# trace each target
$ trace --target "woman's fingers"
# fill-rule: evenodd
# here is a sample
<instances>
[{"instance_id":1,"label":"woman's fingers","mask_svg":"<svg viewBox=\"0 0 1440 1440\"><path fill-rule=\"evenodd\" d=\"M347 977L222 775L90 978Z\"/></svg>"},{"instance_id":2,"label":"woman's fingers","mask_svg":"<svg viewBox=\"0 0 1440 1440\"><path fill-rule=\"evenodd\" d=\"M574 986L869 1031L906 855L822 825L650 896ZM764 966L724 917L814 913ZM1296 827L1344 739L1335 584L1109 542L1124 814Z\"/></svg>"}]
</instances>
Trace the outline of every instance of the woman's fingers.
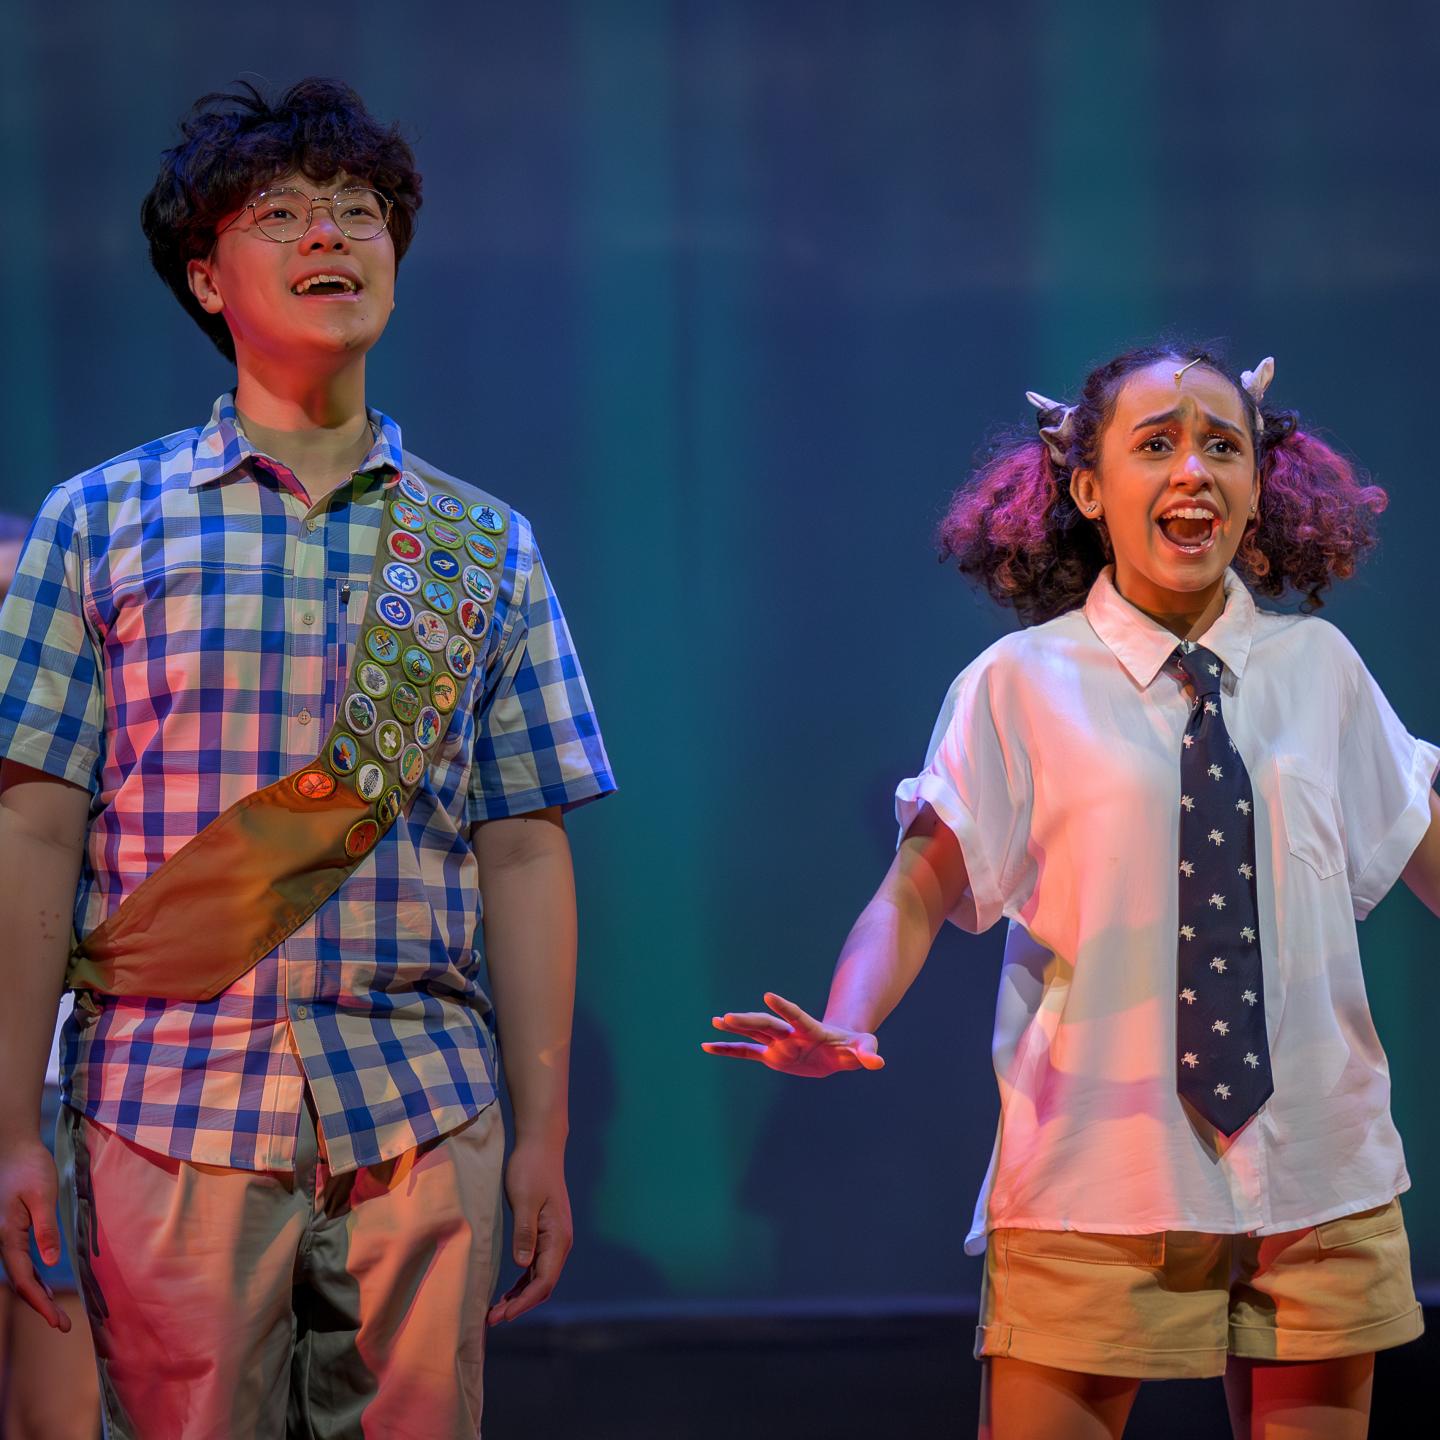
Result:
<instances>
[{"instance_id":1,"label":"woman's fingers","mask_svg":"<svg viewBox=\"0 0 1440 1440\"><path fill-rule=\"evenodd\" d=\"M773 992L766 992L763 997L767 1005L795 1027L818 1033L823 1028L820 1022L797 1005Z\"/></svg>"},{"instance_id":2,"label":"woman's fingers","mask_svg":"<svg viewBox=\"0 0 1440 1440\"><path fill-rule=\"evenodd\" d=\"M761 1012L745 1012L741 1013L730 1013L712 1018L712 1025L717 1029L743 1035L762 1042L774 1039L784 1039L794 1032L789 1024L772 1015Z\"/></svg>"},{"instance_id":3,"label":"woman's fingers","mask_svg":"<svg viewBox=\"0 0 1440 1440\"><path fill-rule=\"evenodd\" d=\"M763 1061L768 1047L764 1045L741 1042L702 1042L701 1049L709 1054L734 1058Z\"/></svg>"}]
</instances>

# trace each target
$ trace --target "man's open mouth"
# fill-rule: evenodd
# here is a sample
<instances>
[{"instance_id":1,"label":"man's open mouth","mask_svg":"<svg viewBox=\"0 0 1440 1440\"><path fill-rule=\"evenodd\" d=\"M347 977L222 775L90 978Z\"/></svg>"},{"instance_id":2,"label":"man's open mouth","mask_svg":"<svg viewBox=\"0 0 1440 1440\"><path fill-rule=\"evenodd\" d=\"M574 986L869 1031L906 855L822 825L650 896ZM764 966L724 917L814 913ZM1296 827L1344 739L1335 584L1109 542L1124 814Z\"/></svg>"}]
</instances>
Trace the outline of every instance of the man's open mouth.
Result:
<instances>
[{"instance_id":1,"label":"man's open mouth","mask_svg":"<svg viewBox=\"0 0 1440 1440\"><path fill-rule=\"evenodd\" d=\"M1220 517L1209 509L1197 506L1175 506L1158 518L1157 524L1163 538L1171 547L1185 555L1201 555L1212 549L1221 527Z\"/></svg>"},{"instance_id":2,"label":"man's open mouth","mask_svg":"<svg viewBox=\"0 0 1440 1440\"><path fill-rule=\"evenodd\" d=\"M348 277L331 273L322 273L306 277L290 288L292 294L301 297L338 296L356 296L361 288L358 283Z\"/></svg>"}]
</instances>

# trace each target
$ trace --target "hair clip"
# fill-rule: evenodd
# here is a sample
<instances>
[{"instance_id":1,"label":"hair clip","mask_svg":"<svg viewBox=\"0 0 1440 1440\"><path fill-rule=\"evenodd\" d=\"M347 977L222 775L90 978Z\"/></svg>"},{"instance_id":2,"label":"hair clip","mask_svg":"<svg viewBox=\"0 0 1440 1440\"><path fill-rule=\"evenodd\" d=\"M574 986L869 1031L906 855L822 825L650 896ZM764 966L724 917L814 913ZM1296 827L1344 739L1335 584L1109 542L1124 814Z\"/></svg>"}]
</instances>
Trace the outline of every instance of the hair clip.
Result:
<instances>
[{"instance_id":1,"label":"hair clip","mask_svg":"<svg viewBox=\"0 0 1440 1440\"><path fill-rule=\"evenodd\" d=\"M1074 437L1076 406L1068 406L1032 391L1026 391L1026 399L1037 409L1037 423L1041 437L1052 460L1059 466L1066 466L1069 449Z\"/></svg>"},{"instance_id":2,"label":"hair clip","mask_svg":"<svg viewBox=\"0 0 1440 1440\"><path fill-rule=\"evenodd\" d=\"M1274 357L1265 357L1253 371L1246 370L1241 373L1241 384L1254 401L1258 409L1265 393L1274 377L1275 366Z\"/></svg>"}]
</instances>

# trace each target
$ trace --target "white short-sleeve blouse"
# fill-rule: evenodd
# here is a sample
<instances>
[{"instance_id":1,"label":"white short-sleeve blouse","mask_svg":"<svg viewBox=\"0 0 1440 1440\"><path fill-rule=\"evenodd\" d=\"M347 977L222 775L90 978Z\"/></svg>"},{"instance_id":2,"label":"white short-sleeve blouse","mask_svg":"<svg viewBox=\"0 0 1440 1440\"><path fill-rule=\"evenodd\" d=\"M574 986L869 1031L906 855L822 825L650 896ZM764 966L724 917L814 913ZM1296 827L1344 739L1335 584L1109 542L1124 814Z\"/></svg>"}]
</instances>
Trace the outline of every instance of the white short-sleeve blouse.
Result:
<instances>
[{"instance_id":1,"label":"white short-sleeve blouse","mask_svg":"<svg viewBox=\"0 0 1440 1440\"><path fill-rule=\"evenodd\" d=\"M992 1045L1001 1106L995 1144L965 1249L979 1254L992 1227L1143 1233L1170 1230L1263 1234L1294 1229L1385 1202L1410 1184L1389 1104L1389 1069L1368 1008L1355 927L1397 879L1429 825L1429 793L1440 750L1408 734L1345 636L1323 619L1260 611L1233 570L1225 574L1226 609L1200 642L1223 660L1223 718L1253 781L1265 1009L1276 1091L1253 1120L1229 1140L1188 1114L1175 1093L1175 1029L1178 922L1179 753L1190 703L1166 664L1176 637L1119 596L1109 569L1096 580L1084 607L999 640L953 682L935 728L925 769L896 792L901 832L927 802L960 840L971 887L951 919L970 932L1010 919Z\"/></svg>"}]
</instances>

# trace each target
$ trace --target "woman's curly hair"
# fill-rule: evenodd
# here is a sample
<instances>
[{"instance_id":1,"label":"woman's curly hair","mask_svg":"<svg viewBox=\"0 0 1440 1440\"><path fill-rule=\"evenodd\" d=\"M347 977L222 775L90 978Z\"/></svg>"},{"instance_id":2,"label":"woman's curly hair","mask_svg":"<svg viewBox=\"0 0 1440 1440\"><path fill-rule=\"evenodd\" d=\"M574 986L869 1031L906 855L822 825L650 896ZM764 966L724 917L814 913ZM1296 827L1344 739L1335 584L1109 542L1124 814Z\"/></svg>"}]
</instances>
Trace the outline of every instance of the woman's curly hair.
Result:
<instances>
[{"instance_id":1,"label":"woman's curly hair","mask_svg":"<svg viewBox=\"0 0 1440 1440\"><path fill-rule=\"evenodd\" d=\"M1012 606L1026 623L1040 623L1083 603L1093 581L1111 558L1105 531L1084 519L1069 490L1071 471L1094 466L1120 390L1128 376L1159 361L1198 362L1234 384L1253 428L1257 407L1226 360L1215 349L1165 343L1129 351L1092 370L1084 384L1075 414L1073 438L1064 465L1055 463L1035 430L1002 435L966 485L955 493L939 530L942 562L953 559L961 572L979 581L997 602ZM1374 540L1374 517L1387 505L1386 491L1361 477L1347 460L1311 432L1300 429L1295 412L1265 409L1256 455L1262 482L1258 515L1248 524L1234 562L1250 586L1260 594L1278 598L1288 589L1303 596L1301 608L1309 612L1323 606L1321 594L1334 580L1349 578Z\"/></svg>"},{"instance_id":2,"label":"woman's curly hair","mask_svg":"<svg viewBox=\"0 0 1440 1440\"><path fill-rule=\"evenodd\" d=\"M369 114L357 92L339 80L311 77L294 84L272 103L247 81L238 92L213 92L198 99L180 123L183 140L163 153L161 170L141 207L141 222L154 268L186 310L228 360L235 361L233 341L223 316L206 313L188 287L187 264L212 254L218 223L273 179L297 171L319 184L340 173L376 188L393 202L389 224L397 266L410 245L423 195L413 152L397 127L384 128Z\"/></svg>"}]
</instances>

